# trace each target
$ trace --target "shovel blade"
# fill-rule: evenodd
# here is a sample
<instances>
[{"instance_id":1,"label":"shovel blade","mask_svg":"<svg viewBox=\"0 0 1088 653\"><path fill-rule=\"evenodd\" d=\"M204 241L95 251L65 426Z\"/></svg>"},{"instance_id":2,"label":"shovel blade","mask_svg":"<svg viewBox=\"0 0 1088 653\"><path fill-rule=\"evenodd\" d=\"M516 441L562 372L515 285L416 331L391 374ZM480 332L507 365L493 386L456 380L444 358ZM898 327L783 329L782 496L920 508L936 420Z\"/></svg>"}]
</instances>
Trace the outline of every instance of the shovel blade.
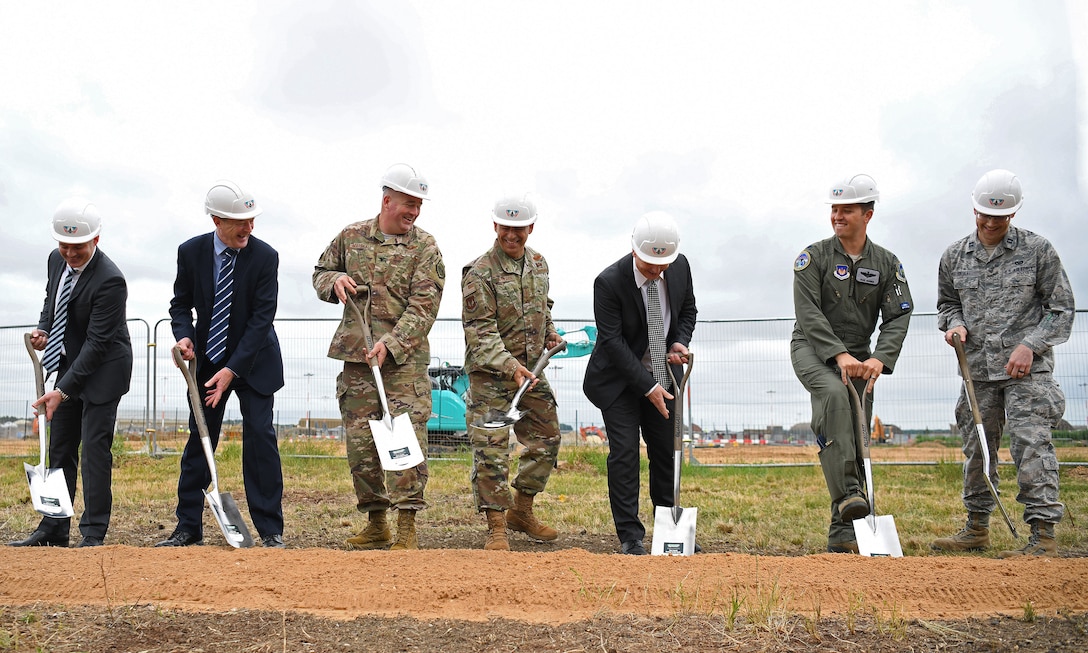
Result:
<instances>
[{"instance_id":1,"label":"shovel blade","mask_svg":"<svg viewBox=\"0 0 1088 653\"><path fill-rule=\"evenodd\" d=\"M895 524L893 516L889 515L876 516L871 515L853 521L853 525L860 555L872 557L903 557L900 541Z\"/></svg>"},{"instance_id":2,"label":"shovel blade","mask_svg":"<svg viewBox=\"0 0 1088 653\"><path fill-rule=\"evenodd\" d=\"M73 516L74 510L68 492L67 482L62 469L47 469L41 466L34 466L24 463L24 468L26 472L33 506L36 511L48 517L60 518Z\"/></svg>"},{"instance_id":3,"label":"shovel blade","mask_svg":"<svg viewBox=\"0 0 1088 653\"><path fill-rule=\"evenodd\" d=\"M230 493L206 492L205 494L207 502L228 544L235 548L245 548L252 547L254 542L237 505Z\"/></svg>"},{"instance_id":4,"label":"shovel blade","mask_svg":"<svg viewBox=\"0 0 1088 653\"><path fill-rule=\"evenodd\" d=\"M402 414L392 418L392 429L383 421L369 421L370 427L377 450L381 467L386 471L402 471L416 466L424 462L425 458L410 419L407 414Z\"/></svg>"},{"instance_id":5,"label":"shovel blade","mask_svg":"<svg viewBox=\"0 0 1088 653\"><path fill-rule=\"evenodd\" d=\"M695 551L695 537L698 508L680 508L679 518L674 520L674 509L670 507L656 507L655 511L653 537L650 551L652 555L692 556Z\"/></svg>"}]
</instances>

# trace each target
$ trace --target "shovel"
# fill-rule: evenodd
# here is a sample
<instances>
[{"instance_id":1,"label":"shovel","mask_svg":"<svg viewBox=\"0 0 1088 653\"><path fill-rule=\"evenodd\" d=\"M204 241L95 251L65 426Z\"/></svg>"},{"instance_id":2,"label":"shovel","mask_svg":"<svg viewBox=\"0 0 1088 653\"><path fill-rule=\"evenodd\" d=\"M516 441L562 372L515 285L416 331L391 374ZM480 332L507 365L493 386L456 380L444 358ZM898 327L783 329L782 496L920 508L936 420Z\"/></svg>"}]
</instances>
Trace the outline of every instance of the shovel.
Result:
<instances>
[{"instance_id":1,"label":"shovel","mask_svg":"<svg viewBox=\"0 0 1088 653\"><path fill-rule=\"evenodd\" d=\"M683 439L683 403L686 384L692 370L694 356L689 350L688 355L688 366L679 383L673 374L671 365L667 366L673 382L675 400L674 405L674 470L673 507L661 506L655 508L654 527L651 548L651 555L670 555L689 556L694 554L697 508L680 508L680 487Z\"/></svg>"},{"instance_id":2,"label":"shovel","mask_svg":"<svg viewBox=\"0 0 1088 653\"><path fill-rule=\"evenodd\" d=\"M511 426L527 414L528 410L522 411L517 408L518 404L531 383L531 379L527 378L522 382L513 399L509 410L505 413L492 409L483 417L473 422L473 426L484 429L499 429ZM544 352L536 364L532 371L533 376L539 376L547 365L549 360L553 355L566 350L568 343L564 340L558 345Z\"/></svg>"},{"instance_id":3,"label":"shovel","mask_svg":"<svg viewBox=\"0 0 1088 653\"><path fill-rule=\"evenodd\" d=\"M253 546L254 542L242 517L238 506L230 493L220 493L218 487L217 472L208 429L202 407L201 398L193 370L195 359L187 365L182 356L180 349L175 346L172 350L173 360L185 377L188 389L188 395L203 450L208 463L211 477L211 489L203 491L208 504L228 543L235 548L247 548Z\"/></svg>"},{"instance_id":4,"label":"shovel","mask_svg":"<svg viewBox=\"0 0 1088 653\"><path fill-rule=\"evenodd\" d=\"M393 417L390 410L379 366L376 360L372 362L367 355L367 361L371 365L383 412L382 420L368 420L379 458L381 467L387 471L402 471L416 466L424 462L425 458L408 414L403 414ZM368 353L374 346L374 340L368 322L349 293L346 302L352 309L360 323ZM368 318L369 314L370 295L367 288L365 309Z\"/></svg>"},{"instance_id":5,"label":"shovel","mask_svg":"<svg viewBox=\"0 0 1088 653\"><path fill-rule=\"evenodd\" d=\"M870 439L867 415L860 397L852 382L847 383L854 404L856 416L856 435L858 451L862 451L866 491L871 513L865 517L853 520L853 526L860 555L874 557L903 557L901 546L893 516L889 515L877 516L875 507L872 474L872 466L869 447Z\"/></svg>"},{"instance_id":6,"label":"shovel","mask_svg":"<svg viewBox=\"0 0 1088 653\"><path fill-rule=\"evenodd\" d=\"M71 517L74 512L63 469L47 469L46 464L46 455L47 451L46 436L47 421L44 408L37 415L37 424L40 452L40 460L38 465L34 466L24 463L24 467L28 481L33 506L36 511L48 517L59 518ZM34 365L37 397L42 397L45 393L44 387L45 375L39 359L31 343L31 334L25 332L24 337L25 345Z\"/></svg>"},{"instance_id":7,"label":"shovel","mask_svg":"<svg viewBox=\"0 0 1088 653\"><path fill-rule=\"evenodd\" d=\"M967 398L971 410L982 455L984 476L989 491L1000 511L1013 537L1018 539L1018 535L1011 519L1000 500L990 477L990 461L988 445L974 390L973 383L962 342L958 333L953 333L952 338L955 347Z\"/></svg>"}]
</instances>

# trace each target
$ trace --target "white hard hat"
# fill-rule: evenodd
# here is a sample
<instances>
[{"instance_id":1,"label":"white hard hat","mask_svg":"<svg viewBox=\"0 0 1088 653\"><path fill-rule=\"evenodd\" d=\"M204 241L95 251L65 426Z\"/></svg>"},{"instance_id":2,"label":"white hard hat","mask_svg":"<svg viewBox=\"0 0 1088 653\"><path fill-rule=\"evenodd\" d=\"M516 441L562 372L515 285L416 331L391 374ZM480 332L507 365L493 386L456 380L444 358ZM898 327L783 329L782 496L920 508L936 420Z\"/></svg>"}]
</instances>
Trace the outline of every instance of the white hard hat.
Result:
<instances>
[{"instance_id":1,"label":"white hard hat","mask_svg":"<svg viewBox=\"0 0 1088 653\"><path fill-rule=\"evenodd\" d=\"M79 198L71 198L63 201L55 211L52 221L54 239L61 243L72 244L79 244L89 242L99 235L101 228L101 217L96 206L85 199Z\"/></svg>"},{"instance_id":2,"label":"white hard hat","mask_svg":"<svg viewBox=\"0 0 1088 653\"><path fill-rule=\"evenodd\" d=\"M428 200L428 181L413 168L406 164L398 163L387 169L381 179L381 185L423 200Z\"/></svg>"},{"instance_id":3,"label":"white hard hat","mask_svg":"<svg viewBox=\"0 0 1088 653\"><path fill-rule=\"evenodd\" d=\"M876 183L871 176L864 174L857 174L842 180L831 186L827 203L833 205L858 204L879 201L879 192Z\"/></svg>"},{"instance_id":4,"label":"white hard hat","mask_svg":"<svg viewBox=\"0 0 1088 653\"><path fill-rule=\"evenodd\" d=\"M1016 212L1022 204L1023 198L1021 183L1016 175L1008 170L996 169L987 173L976 183L972 196L974 208L981 214L996 216L1007 216Z\"/></svg>"},{"instance_id":5,"label":"white hard hat","mask_svg":"<svg viewBox=\"0 0 1088 653\"><path fill-rule=\"evenodd\" d=\"M537 218L537 212L535 204L527 194L521 196L513 195L505 197L496 202L493 211L493 221L501 225L515 227L520 227L534 224Z\"/></svg>"},{"instance_id":6,"label":"white hard hat","mask_svg":"<svg viewBox=\"0 0 1088 653\"><path fill-rule=\"evenodd\" d=\"M647 263L655 265L667 265L675 261L679 253L679 238L677 225L672 216L662 211L651 211L640 217L634 228L631 240L633 249L638 258Z\"/></svg>"},{"instance_id":7,"label":"white hard hat","mask_svg":"<svg viewBox=\"0 0 1088 653\"><path fill-rule=\"evenodd\" d=\"M241 190L239 186L228 180L219 180L207 193L205 204L205 209L207 214L222 218L238 220L245 220L256 217L262 213L262 209L257 205L252 195Z\"/></svg>"}]
</instances>

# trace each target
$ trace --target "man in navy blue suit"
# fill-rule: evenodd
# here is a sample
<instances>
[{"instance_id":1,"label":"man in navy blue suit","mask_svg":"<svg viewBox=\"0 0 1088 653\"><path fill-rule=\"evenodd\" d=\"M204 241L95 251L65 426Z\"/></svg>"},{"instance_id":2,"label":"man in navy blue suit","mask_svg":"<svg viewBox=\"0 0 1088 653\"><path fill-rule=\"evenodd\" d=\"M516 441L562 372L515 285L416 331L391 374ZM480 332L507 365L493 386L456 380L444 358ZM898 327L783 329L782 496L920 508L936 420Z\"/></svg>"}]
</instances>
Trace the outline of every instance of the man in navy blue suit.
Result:
<instances>
[{"instance_id":1,"label":"man in navy blue suit","mask_svg":"<svg viewBox=\"0 0 1088 653\"><path fill-rule=\"evenodd\" d=\"M33 403L52 422L49 455L50 466L63 469L70 499L75 499L76 471L81 449L84 510L78 526L82 535L77 547L102 546L111 519L112 446L118 405L122 396L129 391L133 357L126 321L127 284L122 272L98 247L102 219L93 203L74 197L58 206L53 219L53 235L59 246L49 255L46 297L38 326L30 335L33 348L46 351L42 360L47 375L56 370L55 387ZM8 543L12 546L69 546L70 519L45 516L29 538Z\"/></svg>"},{"instance_id":2,"label":"man in navy blue suit","mask_svg":"<svg viewBox=\"0 0 1088 653\"><path fill-rule=\"evenodd\" d=\"M237 393L242 417L242 472L251 519L266 547L283 548L282 472L273 417L274 393L284 385L281 351L273 324L278 302L278 252L252 235L255 217L262 212L251 195L229 181L219 181L208 191L205 208L215 224L214 232L192 238L179 246L177 275L170 310L172 330L184 360L196 359L196 382L206 390L203 410L214 451L219 439L226 401L232 392ZM183 453L178 487L177 526L171 536L155 546L186 546L202 543L203 491L210 485L211 477L194 419L190 414L190 436ZM232 278L224 297L221 275ZM217 279L222 293L217 302Z\"/></svg>"},{"instance_id":3,"label":"man in navy blue suit","mask_svg":"<svg viewBox=\"0 0 1088 653\"><path fill-rule=\"evenodd\" d=\"M675 220L665 212L655 211L642 215L632 233L632 251L601 272L594 281L594 314L598 330L596 345L587 366L583 387L586 397L602 411L609 443L607 466L609 498L617 534L624 554L647 555L643 541L646 529L638 517L640 434L646 445L649 468L649 491L654 507L673 506L674 405L677 400L665 367L672 364L675 377L680 378L687 355L697 316L690 267L686 258L679 254L679 236ZM658 354L653 352L652 320L660 331ZM651 315L647 307L657 304L657 317Z\"/></svg>"}]
</instances>

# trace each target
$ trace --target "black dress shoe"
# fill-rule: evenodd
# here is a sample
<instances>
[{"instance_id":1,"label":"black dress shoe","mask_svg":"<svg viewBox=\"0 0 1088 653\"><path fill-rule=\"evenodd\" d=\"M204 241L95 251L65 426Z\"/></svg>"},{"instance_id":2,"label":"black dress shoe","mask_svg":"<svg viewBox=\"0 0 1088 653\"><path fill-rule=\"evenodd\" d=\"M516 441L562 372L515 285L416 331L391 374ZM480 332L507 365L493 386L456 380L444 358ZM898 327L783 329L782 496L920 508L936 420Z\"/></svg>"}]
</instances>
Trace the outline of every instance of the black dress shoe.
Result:
<instances>
[{"instance_id":1,"label":"black dress shoe","mask_svg":"<svg viewBox=\"0 0 1088 653\"><path fill-rule=\"evenodd\" d=\"M95 547L104 545L104 540L101 538L90 536L84 536L81 540L76 546L76 548Z\"/></svg>"},{"instance_id":2,"label":"black dress shoe","mask_svg":"<svg viewBox=\"0 0 1088 653\"><path fill-rule=\"evenodd\" d=\"M46 546L69 547L69 537L66 535L60 535L51 533L38 529L33 532L26 539L9 542L8 545L16 547L33 546Z\"/></svg>"},{"instance_id":3,"label":"black dress shoe","mask_svg":"<svg viewBox=\"0 0 1088 653\"><path fill-rule=\"evenodd\" d=\"M694 544L694 553L699 554L697 553L702 553L703 550L701 546L696 542Z\"/></svg>"},{"instance_id":4,"label":"black dress shoe","mask_svg":"<svg viewBox=\"0 0 1088 653\"><path fill-rule=\"evenodd\" d=\"M622 543L622 553L628 555L648 555L648 553L644 547L643 543L639 540L631 540Z\"/></svg>"},{"instance_id":5,"label":"black dress shoe","mask_svg":"<svg viewBox=\"0 0 1088 653\"><path fill-rule=\"evenodd\" d=\"M185 531L175 530L169 538L154 545L156 547L180 547L194 545L202 545L203 542L201 537Z\"/></svg>"},{"instance_id":6,"label":"black dress shoe","mask_svg":"<svg viewBox=\"0 0 1088 653\"><path fill-rule=\"evenodd\" d=\"M269 535L262 538L263 546L270 548L277 548L284 549L286 546L281 535L277 534Z\"/></svg>"}]
</instances>

